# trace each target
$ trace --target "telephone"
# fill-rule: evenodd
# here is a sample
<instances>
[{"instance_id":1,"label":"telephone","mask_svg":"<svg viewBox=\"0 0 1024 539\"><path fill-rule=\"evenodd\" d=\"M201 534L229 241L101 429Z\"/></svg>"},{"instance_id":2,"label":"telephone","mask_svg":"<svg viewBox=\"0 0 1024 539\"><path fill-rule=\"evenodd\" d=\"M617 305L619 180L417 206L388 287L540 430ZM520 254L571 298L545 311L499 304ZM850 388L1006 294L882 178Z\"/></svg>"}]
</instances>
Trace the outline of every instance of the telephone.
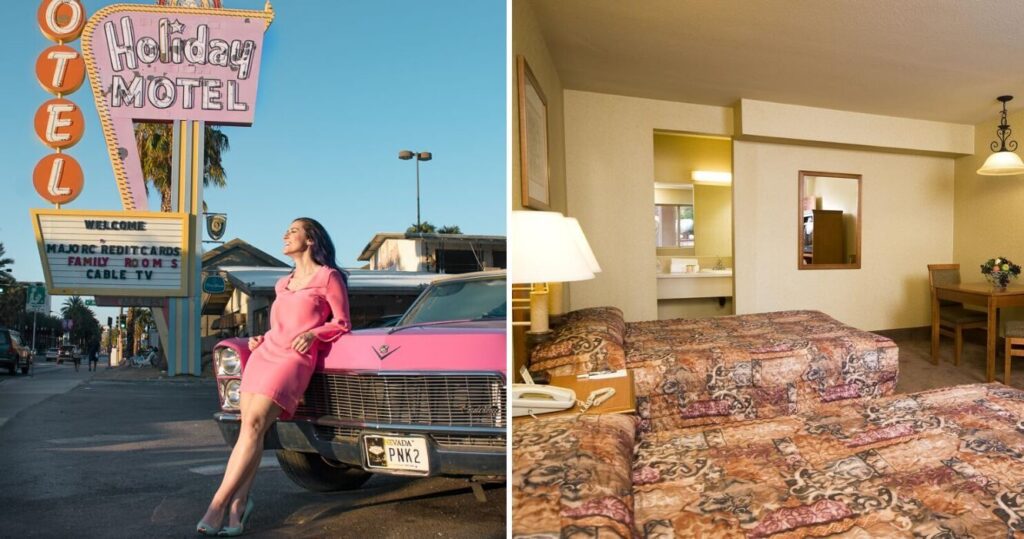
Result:
<instances>
[{"instance_id":1,"label":"telephone","mask_svg":"<svg viewBox=\"0 0 1024 539\"><path fill-rule=\"evenodd\" d=\"M586 401L577 401L575 392L571 389L554 386L534 384L533 379L525 366L520 369L520 374L526 383L518 384L512 384L512 416L534 415L564 410L579 404L581 413L585 413L589 409L600 405L612 397L615 393L615 389L610 387L596 389L589 394Z\"/></svg>"},{"instance_id":2,"label":"telephone","mask_svg":"<svg viewBox=\"0 0 1024 539\"><path fill-rule=\"evenodd\" d=\"M580 402L580 412L585 413L592 407L599 406L612 397L616 392L615 388L607 387L592 391L585 402Z\"/></svg>"},{"instance_id":3,"label":"telephone","mask_svg":"<svg viewBox=\"0 0 1024 539\"><path fill-rule=\"evenodd\" d=\"M560 411L573 407L576 403L576 396L573 390L561 387L532 384L513 384L511 389L512 403L512 417L539 414Z\"/></svg>"}]
</instances>

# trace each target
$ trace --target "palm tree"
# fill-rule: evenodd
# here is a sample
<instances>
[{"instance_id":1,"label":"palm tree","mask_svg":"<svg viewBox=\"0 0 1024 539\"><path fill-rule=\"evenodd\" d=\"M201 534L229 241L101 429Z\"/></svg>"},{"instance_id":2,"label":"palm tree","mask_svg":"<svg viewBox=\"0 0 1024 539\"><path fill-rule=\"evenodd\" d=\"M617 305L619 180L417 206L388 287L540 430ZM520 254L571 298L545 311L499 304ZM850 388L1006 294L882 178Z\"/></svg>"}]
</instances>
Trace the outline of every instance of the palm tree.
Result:
<instances>
[{"instance_id":1,"label":"palm tree","mask_svg":"<svg viewBox=\"0 0 1024 539\"><path fill-rule=\"evenodd\" d=\"M14 261L13 259L4 257L5 249L2 242L0 244L0 285L7 284L11 284L15 282L12 272L12 269L8 266L13 265Z\"/></svg>"},{"instance_id":2,"label":"palm tree","mask_svg":"<svg viewBox=\"0 0 1024 539\"><path fill-rule=\"evenodd\" d=\"M63 304L61 310L61 314L63 318L72 320L73 326L71 332L71 337L72 341L81 345L98 340L100 335L99 323L92 310L88 307L80 296L70 296Z\"/></svg>"},{"instance_id":3,"label":"palm tree","mask_svg":"<svg viewBox=\"0 0 1024 539\"><path fill-rule=\"evenodd\" d=\"M148 338L147 330L153 325L153 318L151 309L139 308L129 308L132 321L132 331L134 347L133 354L138 352L139 343L144 339Z\"/></svg>"},{"instance_id":4,"label":"palm tree","mask_svg":"<svg viewBox=\"0 0 1024 539\"><path fill-rule=\"evenodd\" d=\"M84 301L81 297L76 295L77 296L71 296L65 300L61 309L61 313L64 318L72 318L72 315L83 311L87 311L92 315L92 311L86 306Z\"/></svg>"},{"instance_id":5,"label":"palm tree","mask_svg":"<svg viewBox=\"0 0 1024 539\"><path fill-rule=\"evenodd\" d=\"M434 233L436 229L435 225L431 224L427 221L422 221L418 226L414 224L407 228L406 233Z\"/></svg>"},{"instance_id":6,"label":"palm tree","mask_svg":"<svg viewBox=\"0 0 1024 539\"><path fill-rule=\"evenodd\" d=\"M457 225L448 225L437 229L437 233L442 234L462 234L460 227Z\"/></svg>"},{"instance_id":7,"label":"palm tree","mask_svg":"<svg viewBox=\"0 0 1024 539\"><path fill-rule=\"evenodd\" d=\"M171 190L172 124L147 122L135 124L135 136L147 192L151 183L154 188L158 189L161 195L161 211L167 212L171 210ZM226 173L221 160L222 154L230 149L229 138L216 127L207 125L205 129L203 183L204 187L212 186L221 187L226 186Z\"/></svg>"}]
</instances>

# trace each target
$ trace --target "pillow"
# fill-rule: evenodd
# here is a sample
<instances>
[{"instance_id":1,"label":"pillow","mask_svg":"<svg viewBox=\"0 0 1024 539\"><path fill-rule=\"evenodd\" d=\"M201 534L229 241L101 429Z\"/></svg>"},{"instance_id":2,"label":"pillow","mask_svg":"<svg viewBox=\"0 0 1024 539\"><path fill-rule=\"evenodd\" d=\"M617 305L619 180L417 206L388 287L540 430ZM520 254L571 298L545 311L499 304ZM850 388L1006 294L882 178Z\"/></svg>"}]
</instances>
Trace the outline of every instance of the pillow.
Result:
<instances>
[{"instance_id":1,"label":"pillow","mask_svg":"<svg viewBox=\"0 0 1024 539\"><path fill-rule=\"evenodd\" d=\"M621 310L614 307L598 307L573 311L563 316L560 324L555 327L549 340L536 346L531 354L530 371L546 371L548 375L553 376L581 374L598 371L625 369L625 353L622 345L625 326Z\"/></svg>"},{"instance_id":2,"label":"pillow","mask_svg":"<svg viewBox=\"0 0 1024 539\"><path fill-rule=\"evenodd\" d=\"M624 342L625 330L625 323L621 309L611 306L580 309L566 313L562 317L563 323L574 323L608 333L615 342L621 346Z\"/></svg>"}]
</instances>

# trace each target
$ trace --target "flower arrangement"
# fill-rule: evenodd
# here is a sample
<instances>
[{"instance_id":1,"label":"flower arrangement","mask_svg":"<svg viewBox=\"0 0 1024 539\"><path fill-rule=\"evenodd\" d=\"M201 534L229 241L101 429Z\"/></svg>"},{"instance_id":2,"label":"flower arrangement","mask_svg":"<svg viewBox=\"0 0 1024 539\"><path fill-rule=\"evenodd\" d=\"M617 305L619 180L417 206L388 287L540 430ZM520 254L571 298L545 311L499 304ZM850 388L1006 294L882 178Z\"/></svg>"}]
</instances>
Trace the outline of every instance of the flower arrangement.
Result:
<instances>
[{"instance_id":1,"label":"flower arrangement","mask_svg":"<svg viewBox=\"0 0 1024 539\"><path fill-rule=\"evenodd\" d=\"M1016 278L1021 272L1021 267L1013 263L1005 257L999 257L989 260L980 266L982 273L993 286L997 286L1004 289L1008 284L1011 278Z\"/></svg>"}]
</instances>

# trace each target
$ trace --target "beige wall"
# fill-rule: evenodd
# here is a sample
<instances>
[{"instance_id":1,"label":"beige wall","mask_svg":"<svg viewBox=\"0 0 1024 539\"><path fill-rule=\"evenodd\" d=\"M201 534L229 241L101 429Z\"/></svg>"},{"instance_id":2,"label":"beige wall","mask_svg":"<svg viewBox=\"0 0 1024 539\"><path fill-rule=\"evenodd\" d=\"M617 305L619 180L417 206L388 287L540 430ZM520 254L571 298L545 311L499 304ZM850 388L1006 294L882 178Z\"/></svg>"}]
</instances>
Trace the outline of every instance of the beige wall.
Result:
<instances>
[{"instance_id":1,"label":"beige wall","mask_svg":"<svg viewBox=\"0 0 1024 539\"><path fill-rule=\"evenodd\" d=\"M982 282L979 266L986 260L998 256L1006 256L1020 265L1024 260L1024 227L1018 224L1024 204L1024 176L980 176L976 172L991 153L989 145L994 139L999 118L994 118L990 121L976 126L977 135L974 155L957 159L955 165L955 220L953 261L961 264L962 280ZM1008 121L1012 128L1024 125L1024 111L1008 114ZM1022 140L1020 136L1015 134L1012 139Z\"/></svg>"},{"instance_id":2,"label":"beige wall","mask_svg":"<svg viewBox=\"0 0 1024 539\"><path fill-rule=\"evenodd\" d=\"M788 138L804 137L799 146L739 139L733 142L733 216L736 313L802 308L820 309L847 323L866 329L887 329L928 325L929 313L926 265L953 257L953 162L952 158L855 149L818 147L814 133L783 126ZM567 202L570 210L580 221L604 270L596 279L572 284L572 308L611 304L621 306L628 320L656 319L658 313L649 210L653 194L654 157L652 132L662 130L726 136L731 135L733 109L565 90L565 135ZM862 262L861 270L797 270L797 171L803 169L864 174ZM937 133L925 133L922 153L961 151L961 144L948 144L942 133L963 134L962 126L936 124ZM862 118L854 113L851 125L860 146L885 146L890 136L884 132L874 139L862 132ZM928 130L929 124L896 118L882 121L888 127ZM840 111L825 111L833 138L845 129ZM812 126L820 124L807 109L791 121Z\"/></svg>"},{"instance_id":3,"label":"beige wall","mask_svg":"<svg viewBox=\"0 0 1024 539\"><path fill-rule=\"evenodd\" d=\"M603 271L594 279L571 284L571 309L603 305L616 305L623 309L626 320L649 320L657 318L656 277L656 252L651 213L654 196L654 131L661 130L729 136L732 128L732 110L728 108L662 101L565 90L565 139L567 202L570 214L580 220Z\"/></svg>"},{"instance_id":4,"label":"beige wall","mask_svg":"<svg viewBox=\"0 0 1024 539\"><path fill-rule=\"evenodd\" d=\"M718 257L727 258L732 256L732 188L728 186L713 186L696 184L694 188L694 208L695 254L699 257L706 257L713 258Z\"/></svg>"},{"instance_id":5,"label":"beige wall","mask_svg":"<svg viewBox=\"0 0 1024 539\"><path fill-rule=\"evenodd\" d=\"M917 153L927 153L958 157L972 153L974 142L974 126L859 113L761 101L740 99L736 134L738 138L755 138L780 142L799 142L812 141L819 145L839 145Z\"/></svg>"},{"instance_id":6,"label":"beige wall","mask_svg":"<svg viewBox=\"0 0 1024 539\"><path fill-rule=\"evenodd\" d=\"M664 204L691 205L694 201L694 193L692 189L667 189L655 188L655 193L654 204ZM651 212L653 217L654 209L652 204Z\"/></svg>"},{"instance_id":7,"label":"beige wall","mask_svg":"<svg viewBox=\"0 0 1024 539\"><path fill-rule=\"evenodd\" d=\"M548 120L548 153L550 198L552 211L566 212L565 160L563 112L563 87L535 16L528 2L512 2L512 78L511 99L512 103L511 128L512 156L512 208L516 210L523 209L520 176L521 165L520 160L518 88L517 56L522 55L539 83L547 102Z\"/></svg>"},{"instance_id":8,"label":"beige wall","mask_svg":"<svg viewBox=\"0 0 1024 539\"><path fill-rule=\"evenodd\" d=\"M519 129L518 85L517 56L522 55L537 79L547 102L548 122L548 152L550 209L567 215L565 171L563 87L533 11L527 1L512 2L512 39L511 62L512 68L510 93L512 106L510 131L512 147L511 166L511 209L522 210L521 163ZM550 283L549 309L554 314L567 310L569 289L560 283Z\"/></svg>"},{"instance_id":9,"label":"beige wall","mask_svg":"<svg viewBox=\"0 0 1024 539\"><path fill-rule=\"evenodd\" d=\"M818 309L850 325L871 330L926 326L929 322L930 311L926 264L946 261L952 254L953 218L953 160L948 158L741 141L734 141L735 302L737 314L788 309ZM808 170L863 174L862 268L854 270L797 270L798 170Z\"/></svg>"},{"instance_id":10,"label":"beige wall","mask_svg":"<svg viewBox=\"0 0 1024 539\"><path fill-rule=\"evenodd\" d=\"M726 138L720 138L689 136L681 136L657 132L654 136L654 180L660 182L674 182L691 183L691 172L697 170L724 172L731 172L731 141Z\"/></svg>"}]
</instances>

